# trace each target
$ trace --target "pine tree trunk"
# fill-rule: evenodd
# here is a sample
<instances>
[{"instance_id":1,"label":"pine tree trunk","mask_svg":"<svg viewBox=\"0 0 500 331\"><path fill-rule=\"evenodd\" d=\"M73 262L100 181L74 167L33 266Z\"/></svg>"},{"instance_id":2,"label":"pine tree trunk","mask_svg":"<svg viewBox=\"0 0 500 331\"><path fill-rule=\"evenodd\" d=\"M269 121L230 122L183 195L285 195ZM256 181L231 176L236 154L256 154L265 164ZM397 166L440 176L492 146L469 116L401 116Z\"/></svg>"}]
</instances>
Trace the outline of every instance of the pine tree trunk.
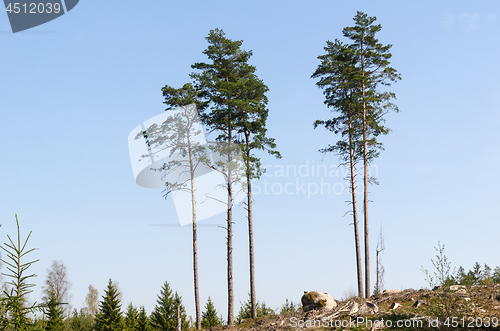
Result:
<instances>
[{"instance_id":1,"label":"pine tree trunk","mask_svg":"<svg viewBox=\"0 0 500 331\"><path fill-rule=\"evenodd\" d=\"M353 215L354 232L355 242L356 261L357 271L358 293L358 297L363 298L363 284L362 273L361 258L360 245L358 223L357 205L356 188L355 173L354 148L353 141L352 132L349 133L350 149L350 182L351 180ZM349 120L349 129L352 130L352 124Z\"/></svg>"},{"instance_id":2,"label":"pine tree trunk","mask_svg":"<svg viewBox=\"0 0 500 331\"><path fill-rule=\"evenodd\" d=\"M194 184L192 179L192 189L193 195L192 199L193 199L192 205L193 213L193 260L194 282L195 301L196 317L196 327L199 331L201 328L201 319L200 306L199 295L198 276L197 253L197 236L196 217L196 213L194 195Z\"/></svg>"},{"instance_id":3,"label":"pine tree trunk","mask_svg":"<svg viewBox=\"0 0 500 331\"><path fill-rule=\"evenodd\" d=\"M365 280L366 298L370 297L370 275L369 252L369 234L368 211L368 170L367 147L367 124L365 92L365 81L364 58L361 56L362 72L363 77L362 88L363 114L363 151L364 173L364 199L363 204L364 214L364 218L365 260ZM363 47L361 43L361 49L363 52Z\"/></svg>"},{"instance_id":4,"label":"pine tree trunk","mask_svg":"<svg viewBox=\"0 0 500 331\"><path fill-rule=\"evenodd\" d=\"M189 156L191 185L192 205L193 243L193 262L194 284L195 303L196 315L196 327L199 331L201 328L201 318L199 296L198 274L197 257L197 238L196 215L196 203L195 196L194 173L194 167L193 158L190 139L189 129L188 127L187 135ZM185 110L186 118L188 115L187 110Z\"/></svg>"},{"instance_id":5,"label":"pine tree trunk","mask_svg":"<svg viewBox=\"0 0 500 331\"><path fill-rule=\"evenodd\" d=\"M228 187L228 199L227 222L227 269L228 291L228 326L233 328L234 324L234 310L233 305L234 301L233 286L232 254L232 182L232 171L230 167L230 164L232 157L231 147L232 139L231 114L229 109L228 120Z\"/></svg>"},{"instance_id":6,"label":"pine tree trunk","mask_svg":"<svg viewBox=\"0 0 500 331\"><path fill-rule=\"evenodd\" d=\"M364 211L364 220L365 258L365 278L366 298L370 297L370 276L369 253L369 234L368 211L368 167L367 152L366 129L366 114L365 103L363 104L364 112L363 136L364 144L363 156L364 164L364 199L363 203Z\"/></svg>"},{"instance_id":7,"label":"pine tree trunk","mask_svg":"<svg viewBox=\"0 0 500 331\"><path fill-rule=\"evenodd\" d=\"M253 229L252 218L252 202L251 179L251 172L249 140L249 133L247 130L245 133L246 144L247 162L247 207L248 217L249 239L249 248L250 270L250 287L251 305L251 309L252 319L255 319L257 317L256 306L255 284L254 261Z\"/></svg>"},{"instance_id":8,"label":"pine tree trunk","mask_svg":"<svg viewBox=\"0 0 500 331\"><path fill-rule=\"evenodd\" d=\"M197 254L197 234L196 221L197 220L193 219L193 258L194 280L195 301L196 315L196 327L199 331L201 328L201 320L200 305L199 296L198 277ZM194 210L194 205L193 208Z\"/></svg>"}]
</instances>

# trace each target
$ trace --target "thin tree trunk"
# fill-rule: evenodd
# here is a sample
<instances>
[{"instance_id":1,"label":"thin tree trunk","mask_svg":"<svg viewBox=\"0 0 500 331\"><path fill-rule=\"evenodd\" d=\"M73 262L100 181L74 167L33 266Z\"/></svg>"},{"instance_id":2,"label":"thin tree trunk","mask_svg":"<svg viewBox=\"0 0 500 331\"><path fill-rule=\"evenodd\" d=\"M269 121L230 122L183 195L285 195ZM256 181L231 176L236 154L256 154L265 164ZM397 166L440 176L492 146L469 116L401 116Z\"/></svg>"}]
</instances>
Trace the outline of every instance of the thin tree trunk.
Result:
<instances>
[{"instance_id":1,"label":"thin tree trunk","mask_svg":"<svg viewBox=\"0 0 500 331\"><path fill-rule=\"evenodd\" d=\"M247 207L248 217L249 239L249 248L250 270L250 286L251 306L251 310L252 318L254 319L257 317L256 306L255 283L254 264L254 254L253 235L252 212L252 202L251 179L251 172L249 140L249 132L245 131L247 162Z\"/></svg>"},{"instance_id":2,"label":"thin tree trunk","mask_svg":"<svg viewBox=\"0 0 500 331\"><path fill-rule=\"evenodd\" d=\"M364 120L363 127L363 134L364 146L363 150L364 172L364 199L363 203L364 211L364 219L365 259L365 279L366 297L368 298L370 295L370 275L369 252L369 234L368 211L368 162L367 158L366 123L366 112L365 103L363 103L363 116ZM363 95L364 93L364 87L363 89Z\"/></svg>"},{"instance_id":3,"label":"thin tree trunk","mask_svg":"<svg viewBox=\"0 0 500 331\"><path fill-rule=\"evenodd\" d=\"M199 331L201 328L201 320L200 305L199 296L198 277L197 254L197 235L196 220L193 220L193 257L194 279L195 300L196 314L196 327ZM194 205L193 208L194 210Z\"/></svg>"},{"instance_id":4,"label":"thin tree trunk","mask_svg":"<svg viewBox=\"0 0 500 331\"><path fill-rule=\"evenodd\" d=\"M349 135L350 149L350 175L353 212L354 235L355 239L356 264L357 268L358 294L359 298L363 298L363 284L362 273L361 258L360 245L358 225L357 202L356 192L356 188L354 160L354 150L352 132L352 124L349 120L349 127L350 131Z\"/></svg>"},{"instance_id":5,"label":"thin tree trunk","mask_svg":"<svg viewBox=\"0 0 500 331\"><path fill-rule=\"evenodd\" d=\"M228 291L228 326L233 328L234 324L234 311L233 306L234 298L233 289L232 254L232 182L232 171L230 167L230 163L232 158L231 147L232 137L231 114L229 109L228 120L228 199L227 222L227 269Z\"/></svg>"},{"instance_id":6,"label":"thin tree trunk","mask_svg":"<svg viewBox=\"0 0 500 331\"><path fill-rule=\"evenodd\" d=\"M364 218L365 260L365 280L366 298L370 297L370 275L369 252L369 234L368 211L368 170L367 147L367 132L366 113L365 86L365 81L364 58L361 56L362 74L363 78L362 85L363 114L363 151L364 173L364 199L363 204L364 214ZM363 52L363 46L361 43L361 49Z\"/></svg>"},{"instance_id":7,"label":"thin tree trunk","mask_svg":"<svg viewBox=\"0 0 500 331\"><path fill-rule=\"evenodd\" d=\"M197 238L196 215L195 190L194 179L194 169L193 158L190 139L190 135L189 131L192 126L188 124L187 136L188 144L189 155L190 171L191 184L192 206L192 213L193 235L193 261L194 283L195 304L196 314L196 327L199 331L201 328L201 318L199 296L198 274L197 257ZM189 120L188 114L186 108L185 110L186 118Z\"/></svg>"}]
</instances>

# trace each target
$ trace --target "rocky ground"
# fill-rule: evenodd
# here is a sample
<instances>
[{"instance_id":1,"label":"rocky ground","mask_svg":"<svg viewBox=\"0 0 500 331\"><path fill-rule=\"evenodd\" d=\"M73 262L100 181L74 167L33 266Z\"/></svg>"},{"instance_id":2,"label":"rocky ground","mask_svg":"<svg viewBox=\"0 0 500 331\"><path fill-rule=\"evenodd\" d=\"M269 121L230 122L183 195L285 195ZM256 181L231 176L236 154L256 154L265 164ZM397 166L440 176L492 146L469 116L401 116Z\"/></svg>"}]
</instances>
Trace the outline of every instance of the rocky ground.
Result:
<instances>
[{"instance_id":1,"label":"rocky ground","mask_svg":"<svg viewBox=\"0 0 500 331\"><path fill-rule=\"evenodd\" d=\"M255 320L244 320L234 329L250 331L277 330L383 330L500 330L500 284L494 285L466 286L457 285L445 288L438 287L432 290L423 289L419 290L408 289L403 291L399 290L388 291L368 299L363 299L356 297L340 302L334 309L324 309L262 317ZM212 328L215 331L223 328Z\"/></svg>"}]
</instances>

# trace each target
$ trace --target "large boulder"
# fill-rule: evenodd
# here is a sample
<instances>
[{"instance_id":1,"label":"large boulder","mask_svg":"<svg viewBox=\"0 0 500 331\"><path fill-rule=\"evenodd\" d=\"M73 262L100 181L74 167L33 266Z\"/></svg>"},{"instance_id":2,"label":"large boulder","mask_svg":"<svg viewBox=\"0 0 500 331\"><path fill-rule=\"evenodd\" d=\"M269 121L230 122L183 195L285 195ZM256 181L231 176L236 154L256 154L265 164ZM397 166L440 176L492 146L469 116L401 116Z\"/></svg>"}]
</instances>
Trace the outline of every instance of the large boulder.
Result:
<instances>
[{"instance_id":1,"label":"large boulder","mask_svg":"<svg viewBox=\"0 0 500 331\"><path fill-rule=\"evenodd\" d=\"M302 305L305 312L316 309L332 309L337 307L337 303L329 294L316 291L309 291L311 292L304 291L304 294L301 299Z\"/></svg>"}]
</instances>

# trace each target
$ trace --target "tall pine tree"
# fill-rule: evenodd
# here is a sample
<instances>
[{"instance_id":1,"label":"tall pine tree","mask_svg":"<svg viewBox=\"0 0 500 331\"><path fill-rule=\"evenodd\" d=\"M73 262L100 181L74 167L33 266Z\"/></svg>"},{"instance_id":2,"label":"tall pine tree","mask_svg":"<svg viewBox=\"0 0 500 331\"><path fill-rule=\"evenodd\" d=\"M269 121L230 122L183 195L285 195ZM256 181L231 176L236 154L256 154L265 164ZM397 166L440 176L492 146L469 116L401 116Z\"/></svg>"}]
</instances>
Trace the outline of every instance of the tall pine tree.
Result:
<instances>
[{"instance_id":1,"label":"tall pine tree","mask_svg":"<svg viewBox=\"0 0 500 331\"><path fill-rule=\"evenodd\" d=\"M228 324L231 328L234 324L233 262L233 243L233 233L232 229L233 223L233 182L236 176L231 166L235 155L234 147L237 130L235 123L239 120L238 107L241 101L238 97L243 82L242 78L252 73L256 69L247 63L252 53L241 49L242 41L233 41L225 37L225 33L221 29L210 30L206 39L209 44L208 48L202 52L210 59L210 63L196 63L191 66L200 72L190 74L196 83L196 87L201 91L201 95L207 103L209 110L200 115L202 120L212 131L218 132L217 140L225 143L227 154L227 170L226 175L228 196L227 203L227 271L228 293Z\"/></svg>"},{"instance_id":2,"label":"tall pine tree","mask_svg":"<svg viewBox=\"0 0 500 331\"><path fill-rule=\"evenodd\" d=\"M247 65L240 78L240 87L237 93L238 102L236 106L238 116L234 126L239 135L236 141L242 146L246 171L246 180L247 200L246 204L248 225L249 241L250 279L250 292L251 312L252 318L257 318L257 303L255 287L254 254L253 221L252 179L259 179L262 173L261 164L260 160L254 153L255 150L264 150L278 158L282 158L280 154L276 149L276 145L273 138L267 137L267 131L266 124L269 111L266 107L268 100L265 94L268 90L267 86L255 75L256 67Z\"/></svg>"},{"instance_id":3,"label":"tall pine tree","mask_svg":"<svg viewBox=\"0 0 500 331\"><path fill-rule=\"evenodd\" d=\"M337 114L330 120L318 120L314 123L314 127L323 126L328 130L340 135L340 139L335 144L319 150L323 153L332 152L339 155L343 163L349 166L349 175L348 179L351 193L351 201L354 232L358 290L358 296L363 298L363 286L358 216L356 189L356 165L361 155L361 139L360 135L361 117L359 102L360 94L354 79L357 73L355 62L352 52L347 45L335 39L335 42L327 41L327 46L323 48L327 53L318 57L322 61L311 78L321 78L316 85L324 90L325 99L324 103Z\"/></svg>"},{"instance_id":4,"label":"tall pine tree","mask_svg":"<svg viewBox=\"0 0 500 331\"><path fill-rule=\"evenodd\" d=\"M121 305L118 292L110 279L108 283L107 289L106 289L99 306L99 310L96 317L96 331L119 331L123 330L123 323L122 318Z\"/></svg>"},{"instance_id":5,"label":"tall pine tree","mask_svg":"<svg viewBox=\"0 0 500 331\"><path fill-rule=\"evenodd\" d=\"M166 130L173 133L169 139L172 143L172 152L178 152L188 156L189 162L184 164L178 161L173 166L175 170L182 166L190 175L190 186L188 187L182 183L177 187L170 185L171 190L179 189L188 191L191 195L192 226L193 230L192 238L193 248L193 264L195 307L196 319L196 328L201 330L201 323L199 294L197 236L197 227L195 181L195 172L200 163L206 163L207 151L206 147L196 142L196 136L204 133L195 131L194 123L198 116L197 107L204 108L204 104L199 99L199 91L195 90L191 83L186 83L182 88L176 89L167 85L161 89L165 98L164 104L168 105L166 111L181 106L184 110L177 116L167 126Z\"/></svg>"},{"instance_id":6,"label":"tall pine tree","mask_svg":"<svg viewBox=\"0 0 500 331\"><path fill-rule=\"evenodd\" d=\"M370 297L370 264L368 208L368 184L371 180L368 174L369 163L378 156L378 151L382 146L377 137L388 133L389 129L383 126L385 114L390 110L398 111L397 107L389 101L394 98L396 94L386 91L382 92L377 90L379 85L389 86L390 82L400 80L400 76L395 69L389 66L392 55L389 51L392 45L381 45L375 35L382 29L381 25L375 25L376 17L370 17L366 14L358 11L354 19L355 27L347 27L343 29L343 35L353 41L350 47L353 53L358 71L357 75L354 79L361 93L362 119L362 141L364 197L363 201L364 219L365 259L365 296Z\"/></svg>"},{"instance_id":7,"label":"tall pine tree","mask_svg":"<svg viewBox=\"0 0 500 331\"><path fill-rule=\"evenodd\" d=\"M189 328L189 324L186 319L186 315L185 308L182 304L182 298L175 292L174 294L167 281L165 282L158 297L156 306L151 314L150 321L151 326L156 330L163 331L175 331L177 326L177 307L180 306L181 316L181 329L185 330Z\"/></svg>"}]
</instances>

